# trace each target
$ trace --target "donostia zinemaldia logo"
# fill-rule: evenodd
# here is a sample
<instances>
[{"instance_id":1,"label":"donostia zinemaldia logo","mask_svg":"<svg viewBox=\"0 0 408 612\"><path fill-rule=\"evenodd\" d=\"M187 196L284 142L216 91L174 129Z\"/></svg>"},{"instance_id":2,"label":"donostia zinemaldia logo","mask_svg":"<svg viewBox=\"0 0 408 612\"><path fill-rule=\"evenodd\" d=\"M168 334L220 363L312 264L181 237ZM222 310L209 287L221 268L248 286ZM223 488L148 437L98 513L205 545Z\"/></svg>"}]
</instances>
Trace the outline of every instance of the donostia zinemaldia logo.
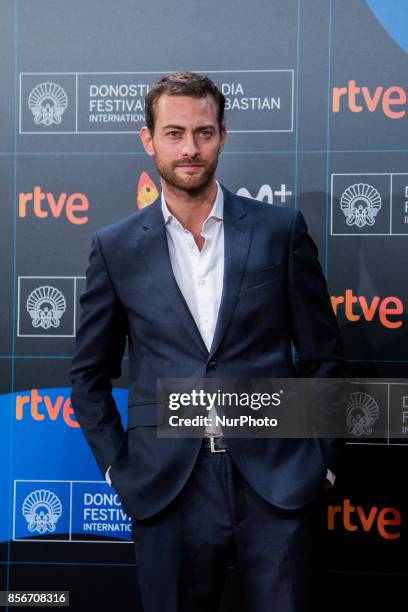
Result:
<instances>
[{"instance_id":1,"label":"donostia zinemaldia logo","mask_svg":"<svg viewBox=\"0 0 408 612\"><path fill-rule=\"evenodd\" d=\"M60 324L60 320L66 309L66 301L63 294L57 288L50 286L40 286L33 290L28 296L26 304L26 308L32 319L32 324L34 328L41 327L46 330L52 327L57 328Z\"/></svg>"},{"instance_id":2,"label":"donostia zinemaldia logo","mask_svg":"<svg viewBox=\"0 0 408 612\"><path fill-rule=\"evenodd\" d=\"M346 218L346 222L348 226L356 226L360 228L366 226L373 226L377 215L381 208L382 203L380 193L372 186L365 183L358 183L350 186L343 192L340 201L340 206Z\"/></svg>"},{"instance_id":3,"label":"donostia zinemaldia logo","mask_svg":"<svg viewBox=\"0 0 408 612\"><path fill-rule=\"evenodd\" d=\"M48 127L54 124L60 125L63 114L68 105L68 98L66 93L60 85L52 82L43 82L32 89L29 95L28 101L28 105L33 114L35 124L43 124Z\"/></svg>"},{"instance_id":4,"label":"donostia zinemaldia logo","mask_svg":"<svg viewBox=\"0 0 408 612\"><path fill-rule=\"evenodd\" d=\"M346 406L346 416L347 434L356 437L370 436L373 432L373 427L379 416L379 407L376 401L369 394L362 392L352 392Z\"/></svg>"},{"instance_id":5,"label":"donostia zinemaldia logo","mask_svg":"<svg viewBox=\"0 0 408 612\"><path fill-rule=\"evenodd\" d=\"M36 531L41 534L48 532L55 532L56 524L62 513L62 505L58 497L50 491L42 489L36 490L27 495L22 504L22 512L27 522L28 529L31 533Z\"/></svg>"}]
</instances>

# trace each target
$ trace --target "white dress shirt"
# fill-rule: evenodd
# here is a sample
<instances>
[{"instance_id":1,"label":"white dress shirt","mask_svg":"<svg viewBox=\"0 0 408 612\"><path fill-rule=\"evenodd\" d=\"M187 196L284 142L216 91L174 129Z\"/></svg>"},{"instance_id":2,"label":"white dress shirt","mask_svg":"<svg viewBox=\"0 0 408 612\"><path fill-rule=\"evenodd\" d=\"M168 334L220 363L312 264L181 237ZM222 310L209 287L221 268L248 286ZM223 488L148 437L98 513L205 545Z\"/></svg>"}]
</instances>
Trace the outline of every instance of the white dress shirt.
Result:
<instances>
[{"instance_id":1,"label":"white dress shirt","mask_svg":"<svg viewBox=\"0 0 408 612\"><path fill-rule=\"evenodd\" d=\"M198 247L191 232L183 227L176 217L170 212L166 204L163 191L161 195L162 210L166 226L166 233L171 263L176 281L192 315L208 351L210 350L216 326L223 288L224 262L224 235L223 214L224 202L222 189L217 181L217 193L213 207L203 224L200 234L205 240L201 252ZM208 414L214 425L205 427L205 435L222 435L222 430L220 426L215 425L216 411L213 407Z\"/></svg>"}]
</instances>

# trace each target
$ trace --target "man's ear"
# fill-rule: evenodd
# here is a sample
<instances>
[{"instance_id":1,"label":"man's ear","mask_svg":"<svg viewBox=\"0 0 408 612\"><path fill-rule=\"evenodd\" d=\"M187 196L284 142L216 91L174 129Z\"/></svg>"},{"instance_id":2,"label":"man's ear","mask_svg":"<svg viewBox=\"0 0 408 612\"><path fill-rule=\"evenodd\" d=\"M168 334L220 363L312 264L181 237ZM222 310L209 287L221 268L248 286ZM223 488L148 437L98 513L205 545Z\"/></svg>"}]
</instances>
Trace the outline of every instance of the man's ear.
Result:
<instances>
[{"instance_id":1,"label":"man's ear","mask_svg":"<svg viewBox=\"0 0 408 612\"><path fill-rule=\"evenodd\" d=\"M154 154L154 150L152 142L152 136L150 130L145 126L141 128L139 132L139 136L142 142L144 148L146 152L149 156L153 156Z\"/></svg>"},{"instance_id":2,"label":"man's ear","mask_svg":"<svg viewBox=\"0 0 408 612\"><path fill-rule=\"evenodd\" d=\"M227 134L227 130L226 127L223 127L221 130L221 134L220 151L222 151L223 150Z\"/></svg>"}]
</instances>

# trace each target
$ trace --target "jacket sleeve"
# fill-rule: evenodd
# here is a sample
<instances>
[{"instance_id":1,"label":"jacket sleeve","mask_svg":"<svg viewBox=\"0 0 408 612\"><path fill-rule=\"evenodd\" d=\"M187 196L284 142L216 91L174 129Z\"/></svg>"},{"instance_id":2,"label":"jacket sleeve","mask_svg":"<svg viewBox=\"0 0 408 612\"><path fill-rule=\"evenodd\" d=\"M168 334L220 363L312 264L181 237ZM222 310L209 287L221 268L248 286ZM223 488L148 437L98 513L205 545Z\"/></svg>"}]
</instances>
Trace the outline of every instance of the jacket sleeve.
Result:
<instances>
[{"instance_id":1,"label":"jacket sleeve","mask_svg":"<svg viewBox=\"0 0 408 612\"><path fill-rule=\"evenodd\" d=\"M103 474L113 461L124 434L119 412L113 398L111 380L119 377L121 373L121 363L125 348L127 331L127 316L115 293L102 251L98 233L92 237L92 246L86 276L86 289L80 296L81 316L76 339L76 348L70 373L72 386L71 401L76 417L90 446L100 469Z\"/></svg>"},{"instance_id":2,"label":"jacket sleeve","mask_svg":"<svg viewBox=\"0 0 408 612\"><path fill-rule=\"evenodd\" d=\"M288 272L288 284L292 340L297 352L299 361L298 370L298 376L303 378L314 377L322 378L329 377L348 377L348 365L344 357L340 333L336 317L333 311L328 293L326 282L318 258L318 251L307 230L307 226L301 212L297 211L294 219L291 233Z\"/></svg>"},{"instance_id":3,"label":"jacket sleeve","mask_svg":"<svg viewBox=\"0 0 408 612\"><path fill-rule=\"evenodd\" d=\"M297 373L300 378L348 378L350 374L348 364L344 357L340 332L336 317L332 308L325 279L318 258L318 251L307 230L307 226L301 212L297 211L292 228L290 243L288 274L288 284L292 340L298 355L298 364ZM326 461L326 467L336 474L342 471L344 458L344 439L339 431L338 438L327 438L316 440ZM326 397L330 397L330 404L322 407L328 410L324 425L330 427L330 421L336 421L331 424L335 427L342 423L346 385L342 384L338 388L342 391L333 398L332 392L336 394L334 385L328 387L328 396L317 392L323 403Z\"/></svg>"}]
</instances>

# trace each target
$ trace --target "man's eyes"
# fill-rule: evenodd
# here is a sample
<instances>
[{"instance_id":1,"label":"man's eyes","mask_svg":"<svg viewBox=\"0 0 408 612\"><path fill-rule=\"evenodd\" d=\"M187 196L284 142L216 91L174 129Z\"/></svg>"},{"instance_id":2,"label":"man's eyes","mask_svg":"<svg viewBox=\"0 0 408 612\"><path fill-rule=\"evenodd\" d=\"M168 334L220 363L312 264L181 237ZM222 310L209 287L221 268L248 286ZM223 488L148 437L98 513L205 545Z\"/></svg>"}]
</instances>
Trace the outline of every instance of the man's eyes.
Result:
<instances>
[{"instance_id":1,"label":"man's eyes","mask_svg":"<svg viewBox=\"0 0 408 612\"><path fill-rule=\"evenodd\" d=\"M178 138L182 137L182 133L179 131L175 130L171 130L166 133L166 135L172 138ZM212 130L208 130L204 129L206 130L199 130L198 135L205 138L206 139L211 138L212 134Z\"/></svg>"}]
</instances>

